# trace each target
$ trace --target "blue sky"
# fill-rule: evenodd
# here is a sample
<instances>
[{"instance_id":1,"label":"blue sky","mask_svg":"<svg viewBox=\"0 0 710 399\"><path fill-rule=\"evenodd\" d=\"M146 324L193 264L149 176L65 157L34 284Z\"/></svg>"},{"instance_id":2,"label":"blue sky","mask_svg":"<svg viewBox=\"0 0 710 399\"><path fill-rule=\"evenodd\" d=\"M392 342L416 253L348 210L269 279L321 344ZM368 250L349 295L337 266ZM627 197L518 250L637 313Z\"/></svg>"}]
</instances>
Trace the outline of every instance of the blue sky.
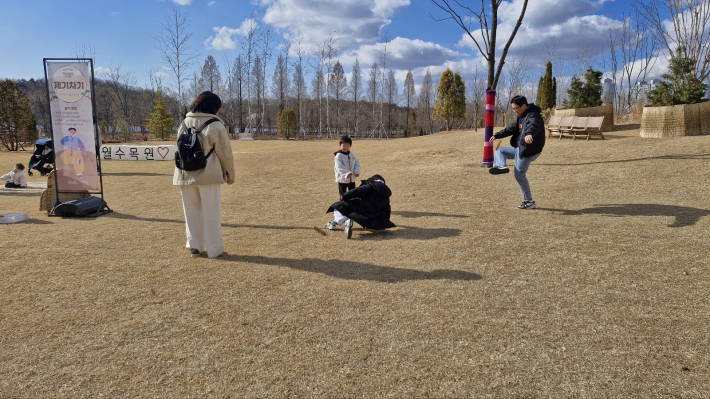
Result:
<instances>
[{"instance_id":1,"label":"blue sky","mask_svg":"<svg viewBox=\"0 0 710 399\"><path fill-rule=\"evenodd\" d=\"M241 27L245 20L255 15L260 28L271 27L276 42L284 44L298 31L313 51L332 33L340 50L339 58L348 74L356 57L364 71L377 61L377 52L382 49L382 37L386 34L389 39L388 50L391 54L388 62L401 82L408 69L414 70L416 82L429 67L436 78L447 66L465 73L481 62L481 57L460 28L451 21L437 22L429 15L444 16L429 0L84 0L65 1L49 0L13 1L4 1L0 23L0 78L27 79L43 77L43 58L75 58L79 47L95 48L96 69L99 73L117 68L132 73L140 86L148 86L150 71L158 71L164 67L154 37L161 33L161 24L172 3L189 13L192 34L191 48L199 53L199 67L208 55L213 55L222 69L241 52ZM593 48L600 53L606 48L604 33L619 22L623 12L632 13L631 0L530 0L524 22L510 51L513 55L527 49L532 68L543 70L544 50L553 36L558 54L572 60L581 47ZM502 47L517 16L523 0L512 0L501 5L498 48ZM473 6L481 3L468 1Z\"/></svg>"}]
</instances>

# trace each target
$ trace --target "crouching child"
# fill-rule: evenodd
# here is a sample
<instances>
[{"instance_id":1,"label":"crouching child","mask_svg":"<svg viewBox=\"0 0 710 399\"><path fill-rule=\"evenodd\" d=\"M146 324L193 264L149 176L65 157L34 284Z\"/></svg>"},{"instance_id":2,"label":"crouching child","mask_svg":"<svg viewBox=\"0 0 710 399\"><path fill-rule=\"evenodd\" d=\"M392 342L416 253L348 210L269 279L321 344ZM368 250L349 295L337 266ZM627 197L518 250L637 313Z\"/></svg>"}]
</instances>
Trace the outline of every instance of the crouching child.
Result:
<instances>
[{"instance_id":1,"label":"crouching child","mask_svg":"<svg viewBox=\"0 0 710 399\"><path fill-rule=\"evenodd\" d=\"M360 186L343 194L341 200L331 205L326 213L334 212L334 221L326 224L325 228L335 229L337 225L342 225L347 239L351 238L353 222L357 223L366 229L379 230L396 227L390 220L391 210L389 199L392 194L383 177L379 175L375 175L363 181Z\"/></svg>"}]
</instances>

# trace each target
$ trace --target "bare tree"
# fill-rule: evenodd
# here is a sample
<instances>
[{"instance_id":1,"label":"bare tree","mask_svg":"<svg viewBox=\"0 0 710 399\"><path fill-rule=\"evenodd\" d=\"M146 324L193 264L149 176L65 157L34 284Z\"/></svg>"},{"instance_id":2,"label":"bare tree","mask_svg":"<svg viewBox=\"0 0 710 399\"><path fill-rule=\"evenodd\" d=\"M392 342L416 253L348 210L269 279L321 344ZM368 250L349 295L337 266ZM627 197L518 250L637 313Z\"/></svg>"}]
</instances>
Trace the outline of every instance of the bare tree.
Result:
<instances>
[{"instance_id":1,"label":"bare tree","mask_svg":"<svg viewBox=\"0 0 710 399\"><path fill-rule=\"evenodd\" d=\"M120 66L103 74L110 97L114 105L120 112L126 123L132 123L132 112L134 108L135 92L134 87L137 83L131 72L121 72ZM125 134L129 134L129 132L122 132Z\"/></svg>"},{"instance_id":2,"label":"bare tree","mask_svg":"<svg viewBox=\"0 0 710 399\"><path fill-rule=\"evenodd\" d=\"M488 64L488 86L492 89L496 88L510 46L522 22L529 0L523 0L522 10L513 30L501 54L500 61L496 69L496 49L498 18L498 10L503 0L491 0L490 9L486 9L484 0L481 0L481 6L478 12L456 0L429 0L443 11L449 17L433 19L440 21L452 19L470 37ZM478 24L480 39L474 37L475 30L471 30L474 22ZM488 19L490 15L490 27Z\"/></svg>"},{"instance_id":3,"label":"bare tree","mask_svg":"<svg viewBox=\"0 0 710 399\"><path fill-rule=\"evenodd\" d=\"M402 96L405 100L406 110L406 125L405 129L408 131L410 127L409 116L410 118L411 107L413 104L416 93L412 71L413 70L409 69L405 79Z\"/></svg>"},{"instance_id":4,"label":"bare tree","mask_svg":"<svg viewBox=\"0 0 710 399\"><path fill-rule=\"evenodd\" d=\"M248 71L241 53L240 55L235 58L232 69L231 77L232 89L234 92L233 97L236 104L235 110L236 116L232 118L233 122L239 126L239 132L245 132L245 123L243 118L244 112L244 97L246 90L246 86Z\"/></svg>"},{"instance_id":5,"label":"bare tree","mask_svg":"<svg viewBox=\"0 0 710 399\"><path fill-rule=\"evenodd\" d=\"M336 44L337 38L331 33L328 38L325 38L319 50L318 57L320 72L325 74L324 82L326 86L324 93L326 97L326 130L329 138L331 133L330 118L330 109L329 105L330 93L329 85L330 81L329 77L332 72L335 60L340 50Z\"/></svg>"},{"instance_id":6,"label":"bare tree","mask_svg":"<svg viewBox=\"0 0 710 399\"><path fill-rule=\"evenodd\" d=\"M218 66L214 58L210 54L206 59L204 64L201 70L201 75L199 82L200 92L205 91L210 91L216 94L220 94L221 74Z\"/></svg>"},{"instance_id":7,"label":"bare tree","mask_svg":"<svg viewBox=\"0 0 710 399\"><path fill-rule=\"evenodd\" d=\"M278 103L278 110L279 112L286 108L289 89L288 66L287 53L285 54L280 54L277 58L272 81L272 94Z\"/></svg>"},{"instance_id":8,"label":"bare tree","mask_svg":"<svg viewBox=\"0 0 710 399\"><path fill-rule=\"evenodd\" d=\"M253 123L256 119L253 115L252 109L254 89L252 72L254 61L256 57L257 39L257 32L258 26L254 21L254 17L246 20L248 22L242 43L244 74L246 78L245 86L247 91L247 128L251 130L254 126Z\"/></svg>"},{"instance_id":9,"label":"bare tree","mask_svg":"<svg viewBox=\"0 0 710 399\"><path fill-rule=\"evenodd\" d=\"M372 108L372 118L371 125L372 129L371 134L374 138L375 131L378 125L377 120L376 114L378 97L380 92L380 82L379 78L380 72L379 67L377 63L373 63L368 76L367 83L367 99L371 102Z\"/></svg>"},{"instance_id":10,"label":"bare tree","mask_svg":"<svg viewBox=\"0 0 710 399\"><path fill-rule=\"evenodd\" d=\"M271 44L273 40L271 28L266 27L259 36L258 44L261 67L261 75L262 79L259 88L261 91L260 95L261 103L261 114L262 124L260 125L260 129L264 129L268 123L269 116L266 112L266 107L268 102L268 98L266 94L266 75L268 66L271 62L272 56L272 49Z\"/></svg>"},{"instance_id":11,"label":"bare tree","mask_svg":"<svg viewBox=\"0 0 710 399\"><path fill-rule=\"evenodd\" d=\"M422 122L426 122L427 130L429 134L433 132L433 105L435 97L434 92L435 89L433 83L431 73L428 67L420 90L418 102L419 115L423 116Z\"/></svg>"},{"instance_id":12,"label":"bare tree","mask_svg":"<svg viewBox=\"0 0 710 399\"><path fill-rule=\"evenodd\" d=\"M263 71L260 58L257 54L252 65L251 76L252 92L255 93L254 102L254 108L258 111L254 114L249 116L250 120L250 124L256 128L257 132L261 132L263 136L262 126L263 120L263 113L259 112L262 106L261 88L263 84L264 77L262 74Z\"/></svg>"},{"instance_id":13,"label":"bare tree","mask_svg":"<svg viewBox=\"0 0 710 399\"><path fill-rule=\"evenodd\" d=\"M380 134L380 139L383 130L387 132L384 128L384 103L388 84L387 81L388 74L387 69L387 58L389 54L387 47L389 43L389 34L387 33L381 37L382 49L377 51L377 55L379 63L381 66L380 75L381 73L381 81L380 86L383 94L380 97L380 113L378 123L378 127ZM390 110L390 108L388 103L388 115Z\"/></svg>"},{"instance_id":14,"label":"bare tree","mask_svg":"<svg viewBox=\"0 0 710 399\"><path fill-rule=\"evenodd\" d=\"M357 135L359 132L359 113L358 100L362 91L362 79L360 75L360 68L358 59L356 57L355 63L352 69L350 83L350 93L352 97L353 101L354 111L354 130Z\"/></svg>"},{"instance_id":15,"label":"bare tree","mask_svg":"<svg viewBox=\"0 0 710 399\"><path fill-rule=\"evenodd\" d=\"M482 68L478 65L476 65L470 78L470 84L466 86L469 93L469 111L472 115L466 118L469 120L473 121L473 126L475 130L477 130L484 114L485 104L485 79Z\"/></svg>"},{"instance_id":16,"label":"bare tree","mask_svg":"<svg viewBox=\"0 0 710 399\"><path fill-rule=\"evenodd\" d=\"M626 111L628 116L631 111L631 107L638 99L638 90L634 91L631 89L639 83L644 81L650 69L656 62L656 54L659 48L658 43L654 38L655 34L649 31L647 26L642 23L643 16L641 16L636 12L633 19L622 16L622 24L616 33L616 41L618 44L621 55L622 72L621 81L619 92L626 94L622 109ZM628 87L624 91L624 79Z\"/></svg>"},{"instance_id":17,"label":"bare tree","mask_svg":"<svg viewBox=\"0 0 710 399\"><path fill-rule=\"evenodd\" d=\"M297 100L298 112L297 111L299 129L306 139L306 133L303 124L303 101L306 92L304 63L304 59L308 50L307 46L303 44L303 38L300 32L296 32L296 33L290 44L289 51L294 53L294 69L293 84Z\"/></svg>"},{"instance_id":18,"label":"bare tree","mask_svg":"<svg viewBox=\"0 0 710 399\"><path fill-rule=\"evenodd\" d=\"M158 43L158 49L160 50L163 62L167 64L172 73L175 83L179 102L183 105L188 104L182 87L189 77L187 70L197 58L197 53L191 51L189 42L193 34L189 30L191 25L188 17L188 13L180 10L175 4L171 4L171 7L161 24L162 30L160 35L155 37Z\"/></svg>"},{"instance_id":19,"label":"bare tree","mask_svg":"<svg viewBox=\"0 0 710 399\"><path fill-rule=\"evenodd\" d=\"M329 95L333 97L335 108L335 133L339 134L340 130L341 114L341 106L342 101L345 97L345 93L347 88L347 80L342 65L339 61L336 61L331 74L330 73L328 88L330 92Z\"/></svg>"},{"instance_id":20,"label":"bare tree","mask_svg":"<svg viewBox=\"0 0 710 399\"><path fill-rule=\"evenodd\" d=\"M93 60L94 65L96 65L96 55L97 53L94 45L88 42L82 42L80 43L76 43L74 48L75 52L77 58L89 58Z\"/></svg>"},{"instance_id":21,"label":"bare tree","mask_svg":"<svg viewBox=\"0 0 710 399\"><path fill-rule=\"evenodd\" d=\"M665 51L667 57L673 56L676 48L681 46L685 48L687 56L695 61L693 72L697 79L704 80L710 76L710 20L710 0L634 0L633 5L640 22ZM671 31L666 24L666 15L671 16L672 26Z\"/></svg>"},{"instance_id":22,"label":"bare tree","mask_svg":"<svg viewBox=\"0 0 710 399\"><path fill-rule=\"evenodd\" d=\"M386 81L385 91L385 95L387 99L388 109L388 121L387 132L393 132L392 123L392 119L393 107L397 107L399 93L394 73L392 70L390 70Z\"/></svg>"},{"instance_id":23,"label":"bare tree","mask_svg":"<svg viewBox=\"0 0 710 399\"><path fill-rule=\"evenodd\" d=\"M315 75L312 82L312 89L313 97L317 99L318 107L318 128L317 126L319 140L322 136L323 129L322 116L322 100L324 93L325 84L324 79L325 81L324 75L322 69L315 69Z\"/></svg>"}]
</instances>

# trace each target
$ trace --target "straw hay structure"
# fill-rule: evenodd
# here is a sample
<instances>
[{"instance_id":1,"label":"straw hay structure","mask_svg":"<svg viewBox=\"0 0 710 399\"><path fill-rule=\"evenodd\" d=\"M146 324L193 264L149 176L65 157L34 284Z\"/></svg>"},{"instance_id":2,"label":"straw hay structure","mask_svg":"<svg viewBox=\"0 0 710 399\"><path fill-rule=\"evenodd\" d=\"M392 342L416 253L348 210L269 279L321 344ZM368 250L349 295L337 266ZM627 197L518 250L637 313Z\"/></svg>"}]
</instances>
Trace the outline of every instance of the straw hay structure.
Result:
<instances>
[{"instance_id":1,"label":"straw hay structure","mask_svg":"<svg viewBox=\"0 0 710 399\"><path fill-rule=\"evenodd\" d=\"M640 133L640 137L649 138L678 137L687 136L706 135L710 134L710 101L706 101L698 104L686 104L670 106L653 107L647 106L643 108Z\"/></svg>"},{"instance_id":2,"label":"straw hay structure","mask_svg":"<svg viewBox=\"0 0 710 399\"><path fill-rule=\"evenodd\" d=\"M601 130L603 133L613 131L614 127L614 121L613 104L604 104L598 107L579 108L559 109L555 109L554 115L567 116L579 116L583 117L592 116L605 116Z\"/></svg>"},{"instance_id":3,"label":"straw hay structure","mask_svg":"<svg viewBox=\"0 0 710 399\"><path fill-rule=\"evenodd\" d=\"M52 218L37 210L40 195L0 195L0 213L31 211L29 220L0 226L0 398L407 398L710 397L710 270L707 265L710 226L710 135L645 141L636 129L622 127L582 146L571 140L550 140L527 173L539 209L519 211L520 194L513 175L492 176L481 166L483 131L460 131L403 139L354 141L353 149L362 163L363 177L382 173L391 189L394 229L377 233L356 226L349 241L341 231L322 230L327 208L338 196L332 168L338 141L232 141L237 173L235 186L223 185L223 226L227 254L220 259L190 258L186 249L180 193L172 184L171 162L103 161L106 200L114 212L97 218ZM26 161L31 153L0 153L0 167Z\"/></svg>"}]
</instances>

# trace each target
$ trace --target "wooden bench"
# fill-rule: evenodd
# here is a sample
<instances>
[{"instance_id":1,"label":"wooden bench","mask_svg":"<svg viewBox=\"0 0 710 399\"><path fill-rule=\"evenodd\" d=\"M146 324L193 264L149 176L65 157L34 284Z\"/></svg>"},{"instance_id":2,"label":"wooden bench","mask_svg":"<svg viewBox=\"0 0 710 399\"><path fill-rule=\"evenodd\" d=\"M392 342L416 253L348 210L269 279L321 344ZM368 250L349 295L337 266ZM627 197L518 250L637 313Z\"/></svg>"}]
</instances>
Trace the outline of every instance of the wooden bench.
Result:
<instances>
[{"instance_id":1,"label":"wooden bench","mask_svg":"<svg viewBox=\"0 0 710 399\"><path fill-rule=\"evenodd\" d=\"M558 135L562 138L563 131L571 128L576 118L575 116L561 116L561 117L557 126L550 125L548 129L548 138L554 135Z\"/></svg>"}]
</instances>

